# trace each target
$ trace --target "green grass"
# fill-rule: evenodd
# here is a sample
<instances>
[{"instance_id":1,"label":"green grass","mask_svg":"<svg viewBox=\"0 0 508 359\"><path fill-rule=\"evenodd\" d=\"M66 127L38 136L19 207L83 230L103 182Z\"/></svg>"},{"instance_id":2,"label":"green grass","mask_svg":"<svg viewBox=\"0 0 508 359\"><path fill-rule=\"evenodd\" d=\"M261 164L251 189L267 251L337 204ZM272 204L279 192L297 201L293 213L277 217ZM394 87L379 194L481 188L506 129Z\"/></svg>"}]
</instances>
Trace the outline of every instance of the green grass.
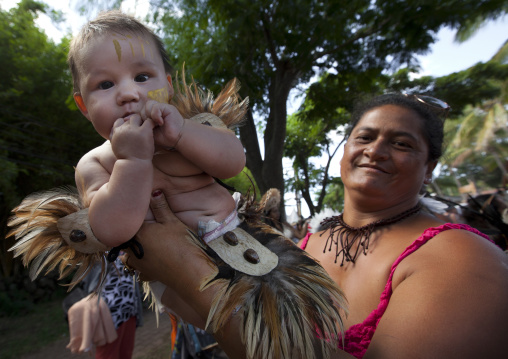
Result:
<instances>
[{"instance_id":1,"label":"green grass","mask_svg":"<svg viewBox=\"0 0 508 359\"><path fill-rule=\"evenodd\" d=\"M25 354L30 353L55 341L69 335L68 327L64 317L64 313L61 304L63 298L59 298L50 302L40 303L34 306L34 310L27 314L0 318L0 358L5 359L16 359Z\"/></svg>"}]
</instances>

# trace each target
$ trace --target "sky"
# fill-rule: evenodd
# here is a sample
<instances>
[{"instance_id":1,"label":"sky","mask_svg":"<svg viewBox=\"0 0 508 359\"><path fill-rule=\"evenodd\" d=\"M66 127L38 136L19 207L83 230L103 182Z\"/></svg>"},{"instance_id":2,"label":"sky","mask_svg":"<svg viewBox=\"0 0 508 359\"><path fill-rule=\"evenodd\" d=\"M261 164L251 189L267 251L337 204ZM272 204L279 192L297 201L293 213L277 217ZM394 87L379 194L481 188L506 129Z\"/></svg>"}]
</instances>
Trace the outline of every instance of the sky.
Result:
<instances>
[{"instance_id":1,"label":"sky","mask_svg":"<svg viewBox=\"0 0 508 359\"><path fill-rule=\"evenodd\" d=\"M422 70L419 75L441 76L464 70L479 62L486 62L495 54L508 38L508 15L500 19L486 24L477 34L467 41L461 44L454 42L454 31L446 28L439 31L436 42L432 45L428 54L418 57ZM76 12L76 3L83 3L78 0L43 0L41 1L58 10L62 10L66 15L67 23L55 27L47 16L43 15L36 21L39 27L45 31L48 36L56 42L64 35L68 33L75 34L87 19ZM129 0L124 3L123 10L131 13L135 11L136 16L142 16L148 7L149 0ZM291 96L288 103L288 109L290 113L297 110L303 98L296 96ZM286 211L289 216L296 207L293 194L287 193L286 198ZM338 152L332 163L330 174L337 177L339 173L339 161L342 154ZM18 4L18 0L0 0L0 6L4 11ZM285 160L284 165L287 175L291 177L291 161ZM302 203L302 213L304 217L308 216L308 208Z\"/></svg>"}]
</instances>

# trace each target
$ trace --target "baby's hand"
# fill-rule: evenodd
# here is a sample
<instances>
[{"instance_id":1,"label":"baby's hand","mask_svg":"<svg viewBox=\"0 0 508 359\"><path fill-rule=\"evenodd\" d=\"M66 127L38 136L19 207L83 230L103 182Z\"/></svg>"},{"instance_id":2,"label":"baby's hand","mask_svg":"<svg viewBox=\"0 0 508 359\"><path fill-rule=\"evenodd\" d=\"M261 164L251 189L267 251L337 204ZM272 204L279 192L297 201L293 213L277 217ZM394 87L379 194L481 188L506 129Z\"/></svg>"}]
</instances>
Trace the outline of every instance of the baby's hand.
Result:
<instances>
[{"instance_id":1,"label":"baby's hand","mask_svg":"<svg viewBox=\"0 0 508 359\"><path fill-rule=\"evenodd\" d=\"M110 139L113 151L117 159L146 159L150 160L153 158L154 150L154 141L153 132L154 124L152 120L143 121L139 114L134 114L125 118L121 118L115 121L111 133Z\"/></svg>"},{"instance_id":2,"label":"baby's hand","mask_svg":"<svg viewBox=\"0 0 508 359\"><path fill-rule=\"evenodd\" d=\"M156 127L154 130L154 138L156 144L167 148L176 148L176 145L181 136L183 127L185 121L174 105L161 103L151 100L149 100L141 112L141 118L146 121L146 120L151 119Z\"/></svg>"}]
</instances>

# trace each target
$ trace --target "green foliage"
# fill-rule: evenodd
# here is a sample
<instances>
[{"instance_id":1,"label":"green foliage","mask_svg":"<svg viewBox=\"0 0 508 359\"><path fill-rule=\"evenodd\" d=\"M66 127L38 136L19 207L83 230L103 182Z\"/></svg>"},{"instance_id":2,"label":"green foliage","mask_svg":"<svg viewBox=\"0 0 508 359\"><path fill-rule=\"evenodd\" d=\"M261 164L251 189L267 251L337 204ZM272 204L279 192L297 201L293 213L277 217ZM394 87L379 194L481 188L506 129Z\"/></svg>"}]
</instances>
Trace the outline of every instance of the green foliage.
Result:
<instances>
[{"instance_id":1,"label":"green foliage","mask_svg":"<svg viewBox=\"0 0 508 359\"><path fill-rule=\"evenodd\" d=\"M284 156L293 159L293 168L295 176L287 179L285 187L289 190L301 192L303 198L306 202L312 215L321 211L323 207L325 198L328 194L328 184L335 179L329 177L328 171L331 161L335 155L339 146L331 147L333 143L327 134L329 131L329 122L325 121L303 121L302 117L303 112L288 117L287 134L284 151ZM319 158L326 160L326 164L322 166L317 166L310 161L313 156L315 161ZM319 188L319 195L314 199L312 193L315 188ZM342 111L339 108L338 114L340 117ZM340 130L337 130L337 136L341 135Z\"/></svg>"},{"instance_id":2,"label":"green foliage","mask_svg":"<svg viewBox=\"0 0 508 359\"><path fill-rule=\"evenodd\" d=\"M414 79L410 79L411 69L406 68L400 70L392 76L388 84L387 88L392 91L414 93L433 96L442 99L452 107L448 117L456 118L461 116L466 105L479 105L484 101L498 97L502 92L501 85L501 81L508 78L508 65L490 61L485 63L479 63L465 70L437 78L426 76Z\"/></svg>"},{"instance_id":3,"label":"green foliage","mask_svg":"<svg viewBox=\"0 0 508 359\"><path fill-rule=\"evenodd\" d=\"M256 199L260 199L262 194L259 189L254 180L252 174L246 166L243 171L235 177L223 180L223 182L232 187L237 191L243 194L252 193L250 194L256 193Z\"/></svg>"},{"instance_id":4,"label":"green foliage","mask_svg":"<svg viewBox=\"0 0 508 359\"><path fill-rule=\"evenodd\" d=\"M13 296L9 296L6 292L0 292L0 317L9 316L16 316L27 313L31 312L34 308L34 304L30 297L29 293L23 290L17 290Z\"/></svg>"},{"instance_id":5,"label":"green foliage","mask_svg":"<svg viewBox=\"0 0 508 359\"><path fill-rule=\"evenodd\" d=\"M338 212L342 212L344 205L344 187L341 178L334 178L328 187L326 196L324 198L323 204L324 208L329 208L333 210Z\"/></svg>"},{"instance_id":6,"label":"green foliage","mask_svg":"<svg viewBox=\"0 0 508 359\"><path fill-rule=\"evenodd\" d=\"M487 17L482 14L476 16L474 15L464 21L458 29L455 38L455 42L464 42L471 38L475 34L477 33L479 29L486 25L489 19L496 20L504 12L505 14L508 10L508 2L504 2L500 4L500 10L502 10Z\"/></svg>"},{"instance_id":7,"label":"green foliage","mask_svg":"<svg viewBox=\"0 0 508 359\"><path fill-rule=\"evenodd\" d=\"M441 0L345 1L267 1L182 0L172 2L160 0L152 3L158 8L153 17L154 23L163 24L162 33L177 68L185 61L188 71L205 86L214 91L235 76L242 82L242 96L249 96L252 107L262 118L264 125L264 157L260 152L253 116L249 116L249 123L240 130L242 141L247 151L247 164L262 191L274 186L284 191L282 159L285 150L287 115L286 103L290 91L301 84L307 83L316 75L323 78L309 89L303 120L314 122L326 121L329 132L346 120L338 107L348 111L361 92L375 93L384 89L385 75L402 67L417 68L415 55L426 53L435 39L435 34L444 26L459 28L466 20L476 18L490 19L505 13L502 0L476 1Z\"/></svg>"},{"instance_id":8,"label":"green foliage","mask_svg":"<svg viewBox=\"0 0 508 359\"><path fill-rule=\"evenodd\" d=\"M0 87L0 100L2 104L0 108L0 161L3 171L0 183L0 199L1 231L0 236L4 237L6 233L5 223L11 209L27 195L40 190L48 190L57 186L74 184L74 166L82 155L103 141L95 132L93 128L79 112L68 107L66 103L71 95L71 80L66 61L68 39L64 39L60 44L53 43L33 24L39 13L46 11L47 7L41 3L29 0L23 0L14 8L8 11L0 11L0 66L5 69ZM0 257L3 275L9 275L10 270L8 265L10 253L1 252Z\"/></svg>"}]
</instances>

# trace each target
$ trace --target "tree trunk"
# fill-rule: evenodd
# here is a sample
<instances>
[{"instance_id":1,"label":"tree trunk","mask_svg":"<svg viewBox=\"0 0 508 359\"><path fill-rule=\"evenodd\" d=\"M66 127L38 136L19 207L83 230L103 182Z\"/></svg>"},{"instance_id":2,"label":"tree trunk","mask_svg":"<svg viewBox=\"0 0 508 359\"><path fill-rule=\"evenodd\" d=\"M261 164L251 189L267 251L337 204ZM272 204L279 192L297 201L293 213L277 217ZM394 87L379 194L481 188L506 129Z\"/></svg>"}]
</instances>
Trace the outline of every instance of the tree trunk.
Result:
<instances>
[{"instance_id":1,"label":"tree trunk","mask_svg":"<svg viewBox=\"0 0 508 359\"><path fill-rule=\"evenodd\" d=\"M270 112L266 121L266 126L264 134L264 149L265 151L264 160L261 155L255 124L251 111L249 112L246 124L240 127L240 134L241 140L246 150L247 166L252 173L260 190L262 195L270 188L276 188L280 190L281 196L281 204L280 208L282 217L285 221L284 193L285 187L284 182L283 165L282 161L283 157L286 133L287 115L287 101L290 90L294 87L297 75L294 71L286 69L284 72L280 70L275 72L269 93Z\"/></svg>"}]
</instances>

